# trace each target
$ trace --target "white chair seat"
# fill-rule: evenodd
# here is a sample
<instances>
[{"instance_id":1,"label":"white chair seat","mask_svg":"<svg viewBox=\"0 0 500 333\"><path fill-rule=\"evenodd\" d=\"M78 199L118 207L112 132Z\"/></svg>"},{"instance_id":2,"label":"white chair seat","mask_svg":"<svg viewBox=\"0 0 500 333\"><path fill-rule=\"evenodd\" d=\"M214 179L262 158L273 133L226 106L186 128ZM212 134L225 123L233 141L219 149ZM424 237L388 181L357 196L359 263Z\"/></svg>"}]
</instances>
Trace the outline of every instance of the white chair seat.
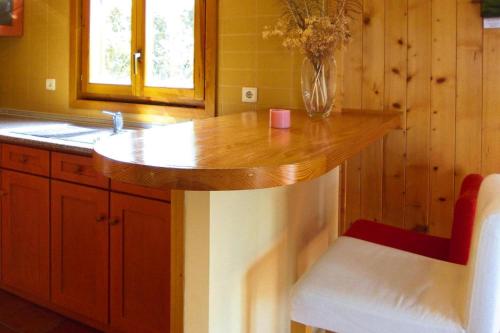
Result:
<instances>
[{"instance_id":1,"label":"white chair seat","mask_svg":"<svg viewBox=\"0 0 500 333\"><path fill-rule=\"evenodd\" d=\"M292 294L291 314L292 320L311 326L341 333L465 333L465 318L460 318L463 311L463 280L466 273L465 267L441 261L348 237L341 237L296 285Z\"/></svg>"}]
</instances>

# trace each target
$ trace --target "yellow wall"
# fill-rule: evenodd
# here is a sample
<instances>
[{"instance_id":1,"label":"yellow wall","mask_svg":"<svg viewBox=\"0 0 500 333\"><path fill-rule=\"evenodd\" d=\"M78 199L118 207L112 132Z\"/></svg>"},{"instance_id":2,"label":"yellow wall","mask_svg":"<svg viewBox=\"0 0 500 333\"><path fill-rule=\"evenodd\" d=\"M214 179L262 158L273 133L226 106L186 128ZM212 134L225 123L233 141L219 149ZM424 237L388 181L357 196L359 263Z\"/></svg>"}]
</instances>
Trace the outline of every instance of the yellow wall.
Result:
<instances>
[{"instance_id":1,"label":"yellow wall","mask_svg":"<svg viewBox=\"0 0 500 333\"><path fill-rule=\"evenodd\" d=\"M0 107L4 107L47 112L61 112L68 111L69 73L69 0L26 0L25 5L25 35L21 38L0 38ZM45 90L45 78L55 78L57 82L57 89L54 93Z\"/></svg>"},{"instance_id":2,"label":"yellow wall","mask_svg":"<svg viewBox=\"0 0 500 333\"><path fill-rule=\"evenodd\" d=\"M224 114L271 106L282 107L299 107L301 102L300 91L300 73L295 69L300 68L301 56L293 56L279 45L279 41L264 41L261 34L263 26L272 22L279 15L278 1L266 0L220 0L219 94L218 99L219 114ZM23 38L0 38L0 107L46 112L90 114L82 110L70 110L68 105L69 97L69 0L25 0L25 34ZM259 104L241 104L241 90L242 86L256 86L260 88ZM58 89L54 92L45 91L45 78L56 78Z\"/></svg>"},{"instance_id":3,"label":"yellow wall","mask_svg":"<svg viewBox=\"0 0 500 333\"><path fill-rule=\"evenodd\" d=\"M294 55L282 47L278 40L263 40L262 35L263 26L272 24L280 14L279 0L221 0L219 11L219 94L218 107L220 114L225 114L249 110L261 109L271 107L286 107L299 108L302 104L300 89L300 68L303 58L298 54ZM241 103L241 90L243 86L259 87L259 101L257 105Z\"/></svg>"}]
</instances>

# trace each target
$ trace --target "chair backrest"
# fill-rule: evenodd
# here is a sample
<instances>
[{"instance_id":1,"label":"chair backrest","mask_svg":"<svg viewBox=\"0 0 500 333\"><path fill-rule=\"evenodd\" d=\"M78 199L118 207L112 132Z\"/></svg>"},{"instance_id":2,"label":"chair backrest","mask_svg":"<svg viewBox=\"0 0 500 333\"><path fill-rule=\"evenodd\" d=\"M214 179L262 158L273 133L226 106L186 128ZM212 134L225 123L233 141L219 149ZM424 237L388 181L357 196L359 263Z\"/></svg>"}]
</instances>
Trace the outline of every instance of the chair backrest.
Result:
<instances>
[{"instance_id":1,"label":"chair backrest","mask_svg":"<svg viewBox=\"0 0 500 333\"><path fill-rule=\"evenodd\" d=\"M486 178L482 183L477 204L477 209L469 261L467 268L465 302L465 311L464 316L467 321L467 333L500 333L500 327L500 175L493 175Z\"/></svg>"},{"instance_id":2,"label":"chair backrest","mask_svg":"<svg viewBox=\"0 0 500 333\"><path fill-rule=\"evenodd\" d=\"M469 174L462 183L460 194L455 204L453 228L452 229L452 236L450 241L449 254L449 261L455 263L462 265L467 265L469 259L474 223L476 212L477 200L479 192L483 179L482 175L476 174Z\"/></svg>"}]
</instances>

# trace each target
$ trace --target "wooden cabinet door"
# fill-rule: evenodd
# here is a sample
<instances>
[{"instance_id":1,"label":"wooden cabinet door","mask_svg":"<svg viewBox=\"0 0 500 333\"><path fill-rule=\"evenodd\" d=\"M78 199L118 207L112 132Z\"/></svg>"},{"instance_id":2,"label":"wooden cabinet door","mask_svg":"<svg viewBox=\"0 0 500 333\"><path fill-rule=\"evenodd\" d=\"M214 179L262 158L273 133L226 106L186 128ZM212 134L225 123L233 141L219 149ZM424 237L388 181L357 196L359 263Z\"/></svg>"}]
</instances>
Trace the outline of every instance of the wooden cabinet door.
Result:
<instances>
[{"instance_id":1,"label":"wooden cabinet door","mask_svg":"<svg viewBox=\"0 0 500 333\"><path fill-rule=\"evenodd\" d=\"M3 284L17 291L45 300L49 299L49 180L45 178L8 171L1 171L2 183L2 215L1 276Z\"/></svg>"},{"instance_id":2,"label":"wooden cabinet door","mask_svg":"<svg viewBox=\"0 0 500 333\"><path fill-rule=\"evenodd\" d=\"M109 192L103 190L57 181L51 181L51 219L52 269L51 294L52 302L62 307L96 321L106 324L108 320L108 292L109 264L109 226L108 222L109 200Z\"/></svg>"},{"instance_id":3,"label":"wooden cabinet door","mask_svg":"<svg viewBox=\"0 0 500 333\"><path fill-rule=\"evenodd\" d=\"M111 323L112 327L124 332L159 333L166 333L170 331L170 207L168 203L121 194L111 193L111 231Z\"/></svg>"}]
</instances>

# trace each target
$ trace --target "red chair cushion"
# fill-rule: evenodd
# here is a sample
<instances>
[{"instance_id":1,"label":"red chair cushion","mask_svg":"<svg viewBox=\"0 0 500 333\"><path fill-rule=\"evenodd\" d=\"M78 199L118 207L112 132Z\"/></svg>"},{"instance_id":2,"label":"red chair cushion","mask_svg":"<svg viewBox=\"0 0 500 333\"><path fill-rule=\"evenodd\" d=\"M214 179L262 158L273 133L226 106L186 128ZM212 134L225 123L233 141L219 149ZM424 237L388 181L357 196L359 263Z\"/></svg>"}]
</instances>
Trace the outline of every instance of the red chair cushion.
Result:
<instances>
[{"instance_id":1,"label":"red chair cushion","mask_svg":"<svg viewBox=\"0 0 500 333\"><path fill-rule=\"evenodd\" d=\"M482 175L472 174L465 178L462 184L459 198L455 205L455 211L451 239L442 238L419 233L398 228L371 221L362 220L356 221L344 235L347 236L421 255L437 259L464 265L468 262L475 216L478 193L483 179Z\"/></svg>"},{"instance_id":2,"label":"red chair cushion","mask_svg":"<svg viewBox=\"0 0 500 333\"><path fill-rule=\"evenodd\" d=\"M450 240L445 238L431 236L386 225L371 221L364 220L360 220L355 222L345 234L345 236L351 237L390 247L409 252L441 260L448 260L450 244Z\"/></svg>"},{"instance_id":3,"label":"red chair cushion","mask_svg":"<svg viewBox=\"0 0 500 333\"><path fill-rule=\"evenodd\" d=\"M477 174L470 174L464 179L462 183L460 192L460 196L462 196L470 194L476 197L477 198L480 188L484 178L481 175Z\"/></svg>"},{"instance_id":4,"label":"red chair cushion","mask_svg":"<svg viewBox=\"0 0 500 333\"><path fill-rule=\"evenodd\" d=\"M473 174L466 177L462 184L460 196L455 205L454 217L454 221L452 229L452 235L450 243L450 250L449 261L457 264L466 265L468 262L471 244L473 230L476 211L477 199L483 178L481 175Z\"/></svg>"}]
</instances>

